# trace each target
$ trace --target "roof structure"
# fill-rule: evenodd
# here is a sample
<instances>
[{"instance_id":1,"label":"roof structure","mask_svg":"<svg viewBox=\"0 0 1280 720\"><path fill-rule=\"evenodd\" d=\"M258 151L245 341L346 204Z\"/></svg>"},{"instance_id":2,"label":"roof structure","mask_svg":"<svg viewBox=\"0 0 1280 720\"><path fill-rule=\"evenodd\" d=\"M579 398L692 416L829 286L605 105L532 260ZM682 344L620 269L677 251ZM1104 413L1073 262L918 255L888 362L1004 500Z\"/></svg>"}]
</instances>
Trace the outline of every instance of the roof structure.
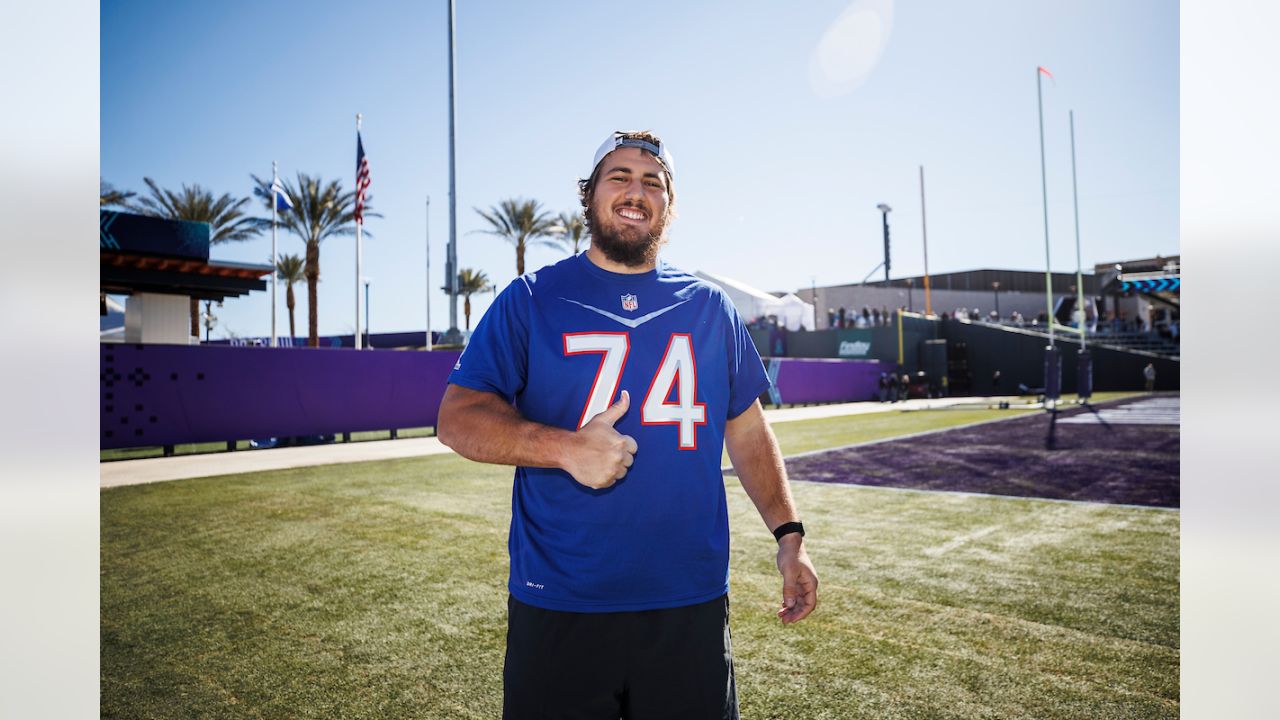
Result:
<instances>
[{"instance_id":1,"label":"roof structure","mask_svg":"<svg viewBox=\"0 0 1280 720\"><path fill-rule=\"evenodd\" d=\"M184 295L201 299L220 301L226 298L245 295L254 290L266 290L265 279L274 271L270 265L209 261L210 228L207 223L167 220L128 213L102 210L100 214L100 291L121 294L144 292Z\"/></svg>"},{"instance_id":2,"label":"roof structure","mask_svg":"<svg viewBox=\"0 0 1280 720\"><path fill-rule=\"evenodd\" d=\"M1180 308L1180 256L1163 257L1098 265L1097 269L1105 281L1101 289L1102 293L1127 296L1139 295L1151 300L1163 303L1174 308Z\"/></svg>"}]
</instances>

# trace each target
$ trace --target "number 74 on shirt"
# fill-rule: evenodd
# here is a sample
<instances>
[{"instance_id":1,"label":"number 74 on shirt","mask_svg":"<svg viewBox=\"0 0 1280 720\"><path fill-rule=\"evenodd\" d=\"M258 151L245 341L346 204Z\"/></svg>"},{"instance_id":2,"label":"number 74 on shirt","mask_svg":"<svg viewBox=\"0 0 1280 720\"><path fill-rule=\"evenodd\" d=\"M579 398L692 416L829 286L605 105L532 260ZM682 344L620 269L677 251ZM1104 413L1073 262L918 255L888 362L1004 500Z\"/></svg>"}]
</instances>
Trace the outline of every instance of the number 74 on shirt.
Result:
<instances>
[{"instance_id":1,"label":"number 74 on shirt","mask_svg":"<svg viewBox=\"0 0 1280 720\"><path fill-rule=\"evenodd\" d=\"M641 406L641 424L646 425L679 425L679 449L697 450L697 427L706 423L706 405L697 401L697 375L691 335L687 333L672 333L662 359L655 371ZM564 351L567 356L592 353L602 355L591 390L578 424L579 429L609 406L613 401L629 352L629 334L625 332L589 332L563 334ZM675 402L668 401L675 389Z\"/></svg>"}]
</instances>

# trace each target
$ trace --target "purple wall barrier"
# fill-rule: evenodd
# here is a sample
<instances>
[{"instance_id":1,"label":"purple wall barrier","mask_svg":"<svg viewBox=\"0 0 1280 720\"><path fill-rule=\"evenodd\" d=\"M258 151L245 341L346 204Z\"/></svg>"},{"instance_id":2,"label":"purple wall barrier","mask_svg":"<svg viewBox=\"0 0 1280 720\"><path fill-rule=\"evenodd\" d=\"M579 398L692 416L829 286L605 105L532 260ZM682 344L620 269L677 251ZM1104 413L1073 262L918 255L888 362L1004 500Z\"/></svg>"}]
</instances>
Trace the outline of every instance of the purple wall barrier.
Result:
<instances>
[{"instance_id":1,"label":"purple wall barrier","mask_svg":"<svg viewBox=\"0 0 1280 720\"><path fill-rule=\"evenodd\" d=\"M771 392L771 399L776 403L800 404L810 403L863 401L877 399L879 373L893 370L893 365L872 360L848 360L793 358L773 358L768 361L770 379L774 380L776 392Z\"/></svg>"},{"instance_id":2,"label":"purple wall barrier","mask_svg":"<svg viewBox=\"0 0 1280 720\"><path fill-rule=\"evenodd\" d=\"M102 344L100 348L100 447L104 449L416 427L435 425L447 378L460 352L364 351L338 349L246 348L219 346L193 346Z\"/></svg>"},{"instance_id":3,"label":"purple wall barrier","mask_svg":"<svg viewBox=\"0 0 1280 720\"><path fill-rule=\"evenodd\" d=\"M447 378L460 352L360 351L342 349L249 348L207 345L201 346L102 344L100 348L100 448L105 449L416 427L435 426ZM879 374L891 367L877 361L777 358L766 361L777 391L770 394L775 403L845 402L875 399Z\"/></svg>"}]
</instances>

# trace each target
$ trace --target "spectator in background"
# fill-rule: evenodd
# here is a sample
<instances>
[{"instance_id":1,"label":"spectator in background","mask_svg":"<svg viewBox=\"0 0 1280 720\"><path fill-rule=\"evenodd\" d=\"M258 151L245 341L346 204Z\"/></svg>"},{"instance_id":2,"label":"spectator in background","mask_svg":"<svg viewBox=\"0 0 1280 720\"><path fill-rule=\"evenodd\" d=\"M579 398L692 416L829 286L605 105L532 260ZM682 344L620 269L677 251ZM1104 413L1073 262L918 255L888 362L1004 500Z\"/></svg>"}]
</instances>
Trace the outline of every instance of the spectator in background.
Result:
<instances>
[{"instance_id":1,"label":"spectator in background","mask_svg":"<svg viewBox=\"0 0 1280 720\"><path fill-rule=\"evenodd\" d=\"M846 327L846 308L841 306L838 311L838 327L842 329Z\"/></svg>"},{"instance_id":2,"label":"spectator in background","mask_svg":"<svg viewBox=\"0 0 1280 720\"><path fill-rule=\"evenodd\" d=\"M872 309L872 326L879 326L881 323L881 315L878 309Z\"/></svg>"},{"instance_id":3,"label":"spectator in background","mask_svg":"<svg viewBox=\"0 0 1280 720\"><path fill-rule=\"evenodd\" d=\"M1145 383L1145 388L1146 392L1153 392L1154 390L1156 378L1156 371L1152 363L1148 363L1142 371Z\"/></svg>"},{"instance_id":4,"label":"spectator in background","mask_svg":"<svg viewBox=\"0 0 1280 720\"><path fill-rule=\"evenodd\" d=\"M890 312L887 307L883 306L881 308L881 316L883 320L883 324L888 325L891 321L891 317Z\"/></svg>"},{"instance_id":5,"label":"spectator in background","mask_svg":"<svg viewBox=\"0 0 1280 720\"><path fill-rule=\"evenodd\" d=\"M899 384L898 378L896 372L889 375L888 380L888 390L889 402L897 402L898 398Z\"/></svg>"},{"instance_id":6,"label":"spectator in background","mask_svg":"<svg viewBox=\"0 0 1280 720\"><path fill-rule=\"evenodd\" d=\"M828 308L827 312L828 324L828 328L836 328L836 314L833 308Z\"/></svg>"}]
</instances>

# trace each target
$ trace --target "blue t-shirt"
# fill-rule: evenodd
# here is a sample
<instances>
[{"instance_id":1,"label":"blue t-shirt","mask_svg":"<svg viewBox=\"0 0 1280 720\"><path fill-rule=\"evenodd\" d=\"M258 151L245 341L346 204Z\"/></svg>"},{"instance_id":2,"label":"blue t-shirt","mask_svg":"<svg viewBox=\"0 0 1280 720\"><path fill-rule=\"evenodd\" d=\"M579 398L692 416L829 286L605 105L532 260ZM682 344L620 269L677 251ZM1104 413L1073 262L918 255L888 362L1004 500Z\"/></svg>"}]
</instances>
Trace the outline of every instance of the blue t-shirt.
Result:
<instances>
[{"instance_id":1,"label":"blue t-shirt","mask_svg":"<svg viewBox=\"0 0 1280 720\"><path fill-rule=\"evenodd\" d=\"M567 429L580 427L629 391L630 409L613 427L636 440L639 449L626 476L608 489L594 490L581 485L562 469L516 468L510 534L510 592L521 602L548 609L581 612L613 612L684 606L714 599L728 591L729 532L721 460L726 421L745 411L770 384L744 322L721 289L659 261L657 269L643 274L616 274L597 267L582 253L516 279L501 293L479 323L448 382L503 396L531 421Z\"/></svg>"}]
</instances>

